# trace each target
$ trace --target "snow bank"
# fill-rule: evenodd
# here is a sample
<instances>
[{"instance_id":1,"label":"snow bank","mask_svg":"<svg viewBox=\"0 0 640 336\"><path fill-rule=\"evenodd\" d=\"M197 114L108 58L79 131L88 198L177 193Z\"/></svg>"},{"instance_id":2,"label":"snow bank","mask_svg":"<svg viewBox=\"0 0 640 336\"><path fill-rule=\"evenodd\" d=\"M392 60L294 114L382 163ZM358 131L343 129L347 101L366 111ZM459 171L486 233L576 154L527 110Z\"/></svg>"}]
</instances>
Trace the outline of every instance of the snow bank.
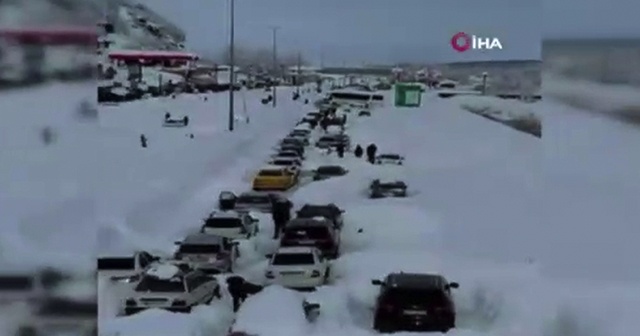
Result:
<instances>
[{"instance_id":1,"label":"snow bank","mask_svg":"<svg viewBox=\"0 0 640 336\"><path fill-rule=\"evenodd\" d=\"M597 112L601 112L624 118L629 120L640 121L640 88L624 85L615 85L598 83L584 80L580 80L568 79L552 75L545 75L543 79L543 88L544 94L576 108Z\"/></svg>"},{"instance_id":2,"label":"snow bank","mask_svg":"<svg viewBox=\"0 0 640 336\"><path fill-rule=\"evenodd\" d=\"M299 335L309 334L309 325L305 317L304 311L302 307L303 297L301 293L274 285L265 288L262 292L247 299L243 304L240 310L237 314L235 322L231 330L266 336Z\"/></svg>"},{"instance_id":3,"label":"snow bank","mask_svg":"<svg viewBox=\"0 0 640 336\"><path fill-rule=\"evenodd\" d=\"M523 103L522 101L502 99L496 97L482 96L461 96L452 98L454 101L459 102L461 107L466 110L473 113L504 124L518 130L540 137L542 133L542 125L540 116L535 111L532 107L533 103Z\"/></svg>"},{"instance_id":4,"label":"snow bank","mask_svg":"<svg viewBox=\"0 0 640 336\"><path fill-rule=\"evenodd\" d=\"M535 111L531 106L533 104L524 103L518 100L502 99L490 96L457 96L450 99L459 103L464 108L474 113L493 117L502 120L510 120L524 118L538 118Z\"/></svg>"},{"instance_id":5,"label":"snow bank","mask_svg":"<svg viewBox=\"0 0 640 336\"><path fill-rule=\"evenodd\" d=\"M216 305L195 307L190 314L174 313L163 310L154 309L144 311L138 314L109 321L109 323L101 326L99 332L99 336L146 336L150 335L165 336L173 336L177 335L186 336L199 336L224 335L228 326L230 325L233 319L233 311L226 305L218 304Z\"/></svg>"}]
</instances>

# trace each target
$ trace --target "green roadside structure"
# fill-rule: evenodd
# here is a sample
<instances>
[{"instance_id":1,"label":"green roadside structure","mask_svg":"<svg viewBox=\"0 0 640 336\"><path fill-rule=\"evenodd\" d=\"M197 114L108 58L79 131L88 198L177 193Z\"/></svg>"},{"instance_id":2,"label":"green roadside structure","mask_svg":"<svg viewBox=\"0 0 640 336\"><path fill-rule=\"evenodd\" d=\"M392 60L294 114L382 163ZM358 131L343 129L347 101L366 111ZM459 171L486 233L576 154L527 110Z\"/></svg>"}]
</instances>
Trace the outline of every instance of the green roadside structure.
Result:
<instances>
[{"instance_id":1,"label":"green roadside structure","mask_svg":"<svg viewBox=\"0 0 640 336\"><path fill-rule=\"evenodd\" d=\"M395 86L395 107L421 107L422 90L422 86L418 84L406 83L397 83Z\"/></svg>"}]
</instances>

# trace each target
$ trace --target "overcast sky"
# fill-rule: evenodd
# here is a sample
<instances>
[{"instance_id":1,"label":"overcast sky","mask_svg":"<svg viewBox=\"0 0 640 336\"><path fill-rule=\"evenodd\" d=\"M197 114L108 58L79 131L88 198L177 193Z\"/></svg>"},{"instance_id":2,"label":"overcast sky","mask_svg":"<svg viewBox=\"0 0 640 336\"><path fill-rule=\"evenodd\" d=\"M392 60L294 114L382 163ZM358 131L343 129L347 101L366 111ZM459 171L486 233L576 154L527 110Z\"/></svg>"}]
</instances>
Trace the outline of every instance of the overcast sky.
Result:
<instances>
[{"instance_id":1,"label":"overcast sky","mask_svg":"<svg viewBox=\"0 0 640 336\"><path fill-rule=\"evenodd\" d=\"M640 0L617 0L610 2L599 0L528 0L236 0L236 40L239 45L271 47L271 33L268 26L279 26L278 45L282 53L301 50L307 58L317 63L322 58L327 65L374 63L393 63L405 61L437 62L446 61L492 59L540 59L540 42L542 34L548 37L640 36L640 21L635 17L640 10ZM229 0L140 0L184 29L188 39L188 46L198 51L219 51L228 44L229 22ZM484 37L498 37L504 46L503 50L457 53L450 46L450 37L460 31Z\"/></svg>"},{"instance_id":2,"label":"overcast sky","mask_svg":"<svg viewBox=\"0 0 640 336\"><path fill-rule=\"evenodd\" d=\"M539 19L541 8L539 0L311 0L236 0L236 40L239 45L270 47L272 42L269 26L278 26L278 47L283 53L301 50L305 57L317 63L322 58L326 65L377 63L452 61L466 59L540 59L540 34ZM199 51L223 49L228 43L229 9L228 0L145 0L145 4L162 14L170 17L187 32L189 46ZM461 31L480 36L499 37L505 49L496 51L457 53L450 46L450 37Z\"/></svg>"}]
</instances>

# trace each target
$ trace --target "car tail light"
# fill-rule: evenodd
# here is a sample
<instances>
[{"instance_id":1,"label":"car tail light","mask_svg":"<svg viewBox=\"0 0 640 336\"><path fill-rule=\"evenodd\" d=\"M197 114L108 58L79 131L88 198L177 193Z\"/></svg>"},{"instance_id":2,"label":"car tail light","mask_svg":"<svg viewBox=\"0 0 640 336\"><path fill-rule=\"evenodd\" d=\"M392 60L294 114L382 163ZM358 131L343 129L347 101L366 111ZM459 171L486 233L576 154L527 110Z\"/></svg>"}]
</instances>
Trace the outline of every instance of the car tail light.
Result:
<instances>
[{"instance_id":1,"label":"car tail light","mask_svg":"<svg viewBox=\"0 0 640 336\"><path fill-rule=\"evenodd\" d=\"M268 279L273 279L274 277L273 272L271 271L266 271L265 273L265 277Z\"/></svg>"},{"instance_id":2,"label":"car tail light","mask_svg":"<svg viewBox=\"0 0 640 336\"><path fill-rule=\"evenodd\" d=\"M185 300L174 300L172 304L172 306L180 306L178 307L186 306L187 304Z\"/></svg>"},{"instance_id":3,"label":"car tail light","mask_svg":"<svg viewBox=\"0 0 640 336\"><path fill-rule=\"evenodd\" d=\"M126 300L125 303L126 306L136 306L137 304L135 300L131 298L130 298Z\"/></svg>"},{"instance_id":4,"label":"car tail light","mask_svg":"<svg viewBox=\"0 0 640 336\"><path fill-rule=\"evenodd\" d=\"M316 278L321 276L321 274L318 270L314 270L311 274L312 279L313 278Z\"/></svg>"}]
</instances>

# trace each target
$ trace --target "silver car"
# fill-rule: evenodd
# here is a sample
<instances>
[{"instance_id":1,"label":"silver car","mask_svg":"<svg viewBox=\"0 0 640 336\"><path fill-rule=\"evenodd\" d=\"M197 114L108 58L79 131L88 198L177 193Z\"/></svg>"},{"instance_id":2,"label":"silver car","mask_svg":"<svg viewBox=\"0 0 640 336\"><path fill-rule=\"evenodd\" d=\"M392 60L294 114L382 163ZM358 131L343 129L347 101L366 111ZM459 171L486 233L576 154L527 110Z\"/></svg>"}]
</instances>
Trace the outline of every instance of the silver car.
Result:
<instances>
[{"instance_id":1,"label":"silver car","mask_svg":"<svg viewBox=\"0 0 640 336\"><path fill-rule=\"evenodd\" d=\"M201 270L208 274L218 274L224 272L231 272L238 255L237 242L233 242L231 239L216 235L205 233L197 233L186 236L182 241L175 242L178 248L174 255L174 259L188 263L191 267Z\"/></svg>"},{"instance_id":2,"label":"silver car","mask_svg":"<svg viewBox=\"0 0 640 336\"><path fill-rule=\"evenodd\" d=\"M159 308L179 312L190 312L193 307L202 304L207 304L216 297L220 298L220 289L218 281L200 271L189 268L184 265L168 263L154 266L147 270L125 301L124 311L127 316L146 309Z\"/></svg>"},{"instance_id":3,"label":"silver car","mask_svg":"<svg viewBox=\"0 0 640 336\"><path fill-rule=\"evenodd\" d=\"M245 192L239 195L236 201L235 208L233 208L237 211L252 211L250 210L268 213L266 212L271 212L273 202L280 196L276 193L269 193L254 191L249 192Z\"/></svg>"},{"instance_id":4,"label":"silver car","mask_svg":"<svg viewBox=\"0 0 640 336\"><path fill-rule=\"evenodd\" d=\"M252 217L249 213L230 210L226 211L220 211L212 213L205 221L205 222L201 229L201 232L228 238L231 239L241 239L250 238L256 235L258 231L258 219Z\"/></svg>"}]
</instances>

